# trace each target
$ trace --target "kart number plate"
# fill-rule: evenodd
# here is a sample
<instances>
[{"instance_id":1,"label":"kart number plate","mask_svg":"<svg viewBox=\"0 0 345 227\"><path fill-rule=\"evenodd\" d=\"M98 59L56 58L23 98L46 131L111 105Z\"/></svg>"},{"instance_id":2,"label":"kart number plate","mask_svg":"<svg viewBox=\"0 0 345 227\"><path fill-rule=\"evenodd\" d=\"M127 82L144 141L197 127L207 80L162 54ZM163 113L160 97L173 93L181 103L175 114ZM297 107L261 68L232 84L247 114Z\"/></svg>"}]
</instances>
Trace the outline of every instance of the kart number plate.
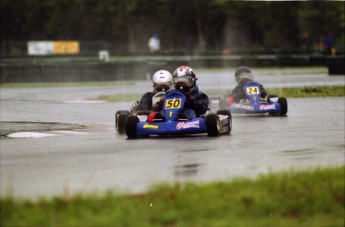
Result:
<instances>
[{"instance_id":1,"label":"kart number plate","mask_svg":"<svg viewBox=\"0 0 345 227\"><path fill-rule=\"evenodd\" d=\"M259 94L259 88L256 86L252 86L254 87L247 87L246 90L249 95L254 95Z\"/></svg>"},{"instance_id":2,"label":"kart number plate","mask_svg":"<svg viewBox=\"0 0 345 227\"><path fill-rule=\"evenodd\" d=\"M181 108L181 105L182 99L180 98L176 99L167 99L165 103L165 109L168 109Z\"/></svg>"}]
</instances>

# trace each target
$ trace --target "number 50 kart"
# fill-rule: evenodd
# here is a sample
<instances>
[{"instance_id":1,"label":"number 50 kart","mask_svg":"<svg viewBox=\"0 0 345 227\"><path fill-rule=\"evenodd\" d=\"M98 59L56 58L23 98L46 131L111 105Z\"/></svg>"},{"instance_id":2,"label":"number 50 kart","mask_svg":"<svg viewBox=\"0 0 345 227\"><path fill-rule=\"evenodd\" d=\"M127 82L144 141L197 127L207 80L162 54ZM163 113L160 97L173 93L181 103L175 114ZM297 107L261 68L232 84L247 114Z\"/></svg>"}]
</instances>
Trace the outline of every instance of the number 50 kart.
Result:
<instances>
[{"instance_id":1,"label":"number 50 kart","mask_svg":"<svg viewBox=\"0 0 345 227\"><path fill-rule=\"evenodd\" d=\"M206 133L210 136L214 136L230 134L232 126L232 118L229 110L218 110L217 113L212 113L191 119L187 119L180 114L185 109L186 95L180 91L174 90L167 93L166 94L163 99L163 114L156 118L150 120L150 121L139 119L137 116L133 115L128 116L126 122L126 133L129 138L136 138L141 136L156 135L172 135L195 134L199 134Z\"/></svg>"}]
</instances>

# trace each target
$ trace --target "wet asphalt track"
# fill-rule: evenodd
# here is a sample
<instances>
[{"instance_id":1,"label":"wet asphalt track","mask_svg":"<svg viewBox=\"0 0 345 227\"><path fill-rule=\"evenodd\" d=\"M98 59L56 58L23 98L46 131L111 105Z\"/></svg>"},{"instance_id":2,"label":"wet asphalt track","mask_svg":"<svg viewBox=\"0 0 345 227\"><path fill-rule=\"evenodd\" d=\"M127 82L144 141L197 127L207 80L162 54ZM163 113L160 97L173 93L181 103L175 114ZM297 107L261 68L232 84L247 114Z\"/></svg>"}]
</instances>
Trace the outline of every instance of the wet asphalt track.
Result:
<instances>
[{"instance_id":1,"label":"wet asphalt track","mask_svg":"<svg viewBox=\"0 0 345 227\"><path fill-rule=\"evenodd\" d=\"M85 128L75 130L75 134L71 135L69 131L63 131L59 133L50 132L53 136L38 138L1 138L0 176L1 195L9 194L21 197L32 197L94 192L101 192L110 189L126 192L141 192L154 183L163 182L189 181L202 182L229 179L239 176L255 177L260 174L274 171L336 165L344 164L344 117L345 107L344 98L328 98L288 99L289 109L287 117L233 116L233 129L231 135L211 139L205 135L185 137L172 137L129 140L123 135L118 135L114 129L114 114L116 110L129 108L131 102L107 103L88 102L83 104L82 100L103 95L128 92L137 93L144 93L150 85L146 80L133 86L86 87L68 88L41 88L1 89L1 121L57 122L84 125ZM307 71L293 73L279 71L268 71L269 77L260 70L255 78L267 87L312 85L321 84L344 84L344 76L329 77L323 71L316 75L309 75ZM209 72L199 73L199 85L202 90L215 89L226 89L234 86L234 81L225 72L212 72L212 78Z\"/></svg>"}]
</instances>

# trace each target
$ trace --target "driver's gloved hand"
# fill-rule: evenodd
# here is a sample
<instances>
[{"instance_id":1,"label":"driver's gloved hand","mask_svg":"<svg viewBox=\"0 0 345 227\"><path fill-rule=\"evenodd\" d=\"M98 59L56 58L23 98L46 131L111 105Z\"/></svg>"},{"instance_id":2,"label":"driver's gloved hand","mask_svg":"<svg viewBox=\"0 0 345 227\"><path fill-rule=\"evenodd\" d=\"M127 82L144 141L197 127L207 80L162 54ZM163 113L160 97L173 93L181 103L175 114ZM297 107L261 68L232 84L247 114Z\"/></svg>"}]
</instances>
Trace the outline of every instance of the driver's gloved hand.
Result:
<instances>
[{"instance_id":1,"label":"driver's gloved hand","mask_svg":"<svg viewBox=\"0 0 345 227\"><path fill-rule=\"evenodd\" d=\"M189 94L187 98L190 103L190 104L194 104L195 102L195 97L193 95Z\"/></svg>"},{"instance_id":2,"label":"driver's gloved hand","mask_svg":"<svg viewBox=\"0 0 345 227\"><path fill-rule=\"evenodd\" d=\"M161 110L162 109L163 101L162 99L160 100L154 104L152 106L152 111L156 111L157 112Z\"/></svg>"},{"instance_id":3,"label":"driver's gloved hand","mask_svg":"<svg viewBox=\"0 0 345 227\"><path fill-rule=\"evenodd\" d=\"M152 111L154 112L158 112L159 110L159 108L157 104L154 104L152 107Z\"/></svg>"}]
</instances>

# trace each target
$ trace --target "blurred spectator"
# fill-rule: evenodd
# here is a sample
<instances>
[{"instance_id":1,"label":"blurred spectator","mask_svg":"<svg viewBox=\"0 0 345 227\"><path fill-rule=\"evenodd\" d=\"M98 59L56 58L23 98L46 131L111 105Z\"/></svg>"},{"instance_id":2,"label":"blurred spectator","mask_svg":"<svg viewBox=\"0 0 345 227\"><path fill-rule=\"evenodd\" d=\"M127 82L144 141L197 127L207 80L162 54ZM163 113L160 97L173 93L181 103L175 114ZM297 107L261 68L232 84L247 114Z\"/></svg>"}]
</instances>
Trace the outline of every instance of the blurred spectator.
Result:
<instances>
[{"instance_id":1,"label":"blurred spectator","mask_svg":"<svg viewBox=\"0 0 345 227\"><path fill-rule=\"evenodd\" d=\"M310 41L310 37L308 32L304 32L301 38L301 46L303 53L310 53L312 50L312 46Z\"/></svg>"},{"instance_id":2,"label":"blurred spectator","mask_svg":"<svg viewBox=\"0 0 345 227\"><path fill-rule=\"evenodd\" d=\"M152 37L149 39L148 46L150 50L151 54L152 53L156 52L160 50L160 40L157 33L154 33Z\"/></svg>"},{"instance_id":3,"label":"blurred spectator","mask_svg":"<svg viewBox=\"0 0 345 227\"><path fill-rule=\"evenodd\" d=\"M230 55L231 53L230 49L228 48L223 48L222 51L222 55Z\"/></svg>"},{"instance_id":4,"label":"blurred spectator","mask_svg":"<svg viewBox=\"0 0 345 227\"><path fill-rule=\"evenodd\" d=\"M332 55L330 54L335 55L335 49L334 45L333 34L330 32L324 37L323 42L323 46L324 54L330 55Z\"/></svg>"}]
</instances>

